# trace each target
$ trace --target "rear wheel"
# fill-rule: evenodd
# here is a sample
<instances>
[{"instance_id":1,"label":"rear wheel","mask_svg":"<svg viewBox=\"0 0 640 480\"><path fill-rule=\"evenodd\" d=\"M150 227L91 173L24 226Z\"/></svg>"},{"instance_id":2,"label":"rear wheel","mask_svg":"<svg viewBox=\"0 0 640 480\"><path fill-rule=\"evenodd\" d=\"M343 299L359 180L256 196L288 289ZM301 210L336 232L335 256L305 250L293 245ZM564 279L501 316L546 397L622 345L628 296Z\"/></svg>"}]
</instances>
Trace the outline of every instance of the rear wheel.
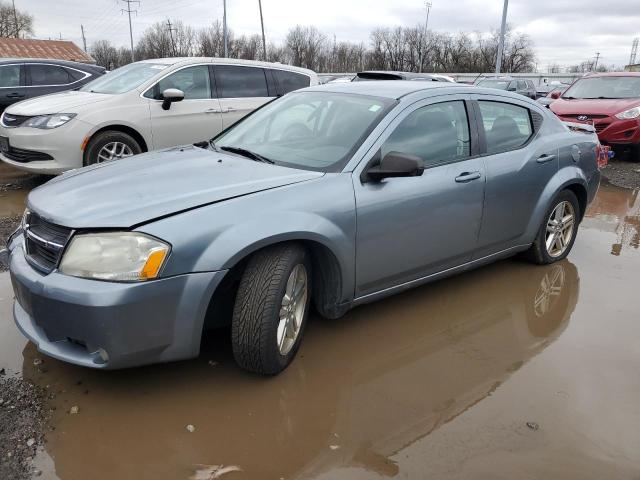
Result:
<instances>
[{"instance_id":1,"label":"rear wheel","mask_svg":"<svg viewBox=\"0 0 640 480\"><path fill-rule=\"evenodd\" d=\"M308 314L311 292L311 264L306 250L297 244L284 244L265 249L255 254L249 261L241 279L235 303L232 321L232 344L235 359L239 366L249 371L266 375L277 374L286 368L295 356L301 342Z\"/></svg>"},{"instance_id":2,"label":"rear wheel","mask_svg":"<svg viewBox=\"0 0 640 480\"><path fill-rule=\"evenodd\" d=\"M534 242L527 253L528 258L536 264L549 264L564 259L569 253L574 243L577 233L580 210L578 201L574 193L568 190L564 190L558 194L551 204Z\"/></svg>"},{"instance_id":3,"label":"rear wheel","mask_svg":"<svg viewBox=\"0 0 640 480\"><path fill-rule=\"evenodd\" d=\"M142 151L141 147L133 137L123 132L117 131L104 131L94 136L89 142L85 150L84 163L85 166L112 160L117 160L141 153Z\"/></svg>"}]
</instances>

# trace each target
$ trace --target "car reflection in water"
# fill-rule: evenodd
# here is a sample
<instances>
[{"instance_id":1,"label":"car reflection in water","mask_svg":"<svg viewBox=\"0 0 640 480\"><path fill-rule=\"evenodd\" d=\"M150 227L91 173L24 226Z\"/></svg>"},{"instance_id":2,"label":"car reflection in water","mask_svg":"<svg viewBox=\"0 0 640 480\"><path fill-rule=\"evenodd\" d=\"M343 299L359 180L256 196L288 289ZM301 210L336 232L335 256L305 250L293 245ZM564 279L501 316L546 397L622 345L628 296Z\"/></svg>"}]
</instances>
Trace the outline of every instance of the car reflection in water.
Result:
<instances>
[{"instance_id":1,"label":"car reflection in water","mask_svg":"<svg viewBox=\"0 0 640 480\"><path fill-rule=\"evenodd\" d=\"M268 380L239 374L225 341L219 341L213 352L204 352L200 360L114 372L90 371L48 359L49 374L40 383L62 378L62 383L51 388L68 390L56 400L67 407L80 403L81 416L62 415L47 447L60 478L186 478L201 464L237 464L244 470L233 478L336 478L343 468L352 467L366 474L395 475L399 467L389 458L480 402L563 332L576 305L579 289L578 269L567 260L548 266L535 267L512 259L429 285L356 309L339 321L322 321L313 317L299 360L285 374ZM32 358L36 354L32 346L26 348L24 369L33 372ZM183 433L187 422L197 426L193 434ZM214 369L206 363L211 357L221 361ZM81 395L83 388L90 388L92 395ZM79 387L74 386L80 375L84 383Z\"/></svg>"},{"instance_id":2,"label":"car reflection in water","mask_svg":"<svg viewBox=\"0 0 640 480\"><path fill-rule=\"evenodd\" d=\"M599 223L598 228L604 231L614 231L617 236L617 241L612 245L611 255L620 256L624 248L631 248L638 249L640 245L640 190L623 189L603 184L594 200L584 216Z\"/></svg>"}]
</instances>

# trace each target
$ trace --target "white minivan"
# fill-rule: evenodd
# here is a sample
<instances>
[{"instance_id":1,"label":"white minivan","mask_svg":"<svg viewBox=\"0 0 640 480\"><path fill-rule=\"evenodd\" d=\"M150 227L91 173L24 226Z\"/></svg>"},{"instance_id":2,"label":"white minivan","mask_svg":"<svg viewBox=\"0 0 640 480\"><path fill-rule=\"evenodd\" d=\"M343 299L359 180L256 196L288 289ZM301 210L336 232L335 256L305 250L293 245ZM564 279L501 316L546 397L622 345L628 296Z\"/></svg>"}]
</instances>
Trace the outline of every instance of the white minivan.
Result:
<instances>
[{"instance_id":1,"label":"white minivan","mask_svg":"<svg viewBox=\"0 0 640 480\"><path fill-rule=\"evenodd\" d=\"M145 60L127 65L107 74L75 91L52 94L17 103L7 108L0 118L0 160L17 168L35 173L56 175L67 170L128 156L147 151L207 140L271 99L291 91L319 83L317 75L310 70L279 64L244 60L192 57Z\"/></svg>"}]
</instances>

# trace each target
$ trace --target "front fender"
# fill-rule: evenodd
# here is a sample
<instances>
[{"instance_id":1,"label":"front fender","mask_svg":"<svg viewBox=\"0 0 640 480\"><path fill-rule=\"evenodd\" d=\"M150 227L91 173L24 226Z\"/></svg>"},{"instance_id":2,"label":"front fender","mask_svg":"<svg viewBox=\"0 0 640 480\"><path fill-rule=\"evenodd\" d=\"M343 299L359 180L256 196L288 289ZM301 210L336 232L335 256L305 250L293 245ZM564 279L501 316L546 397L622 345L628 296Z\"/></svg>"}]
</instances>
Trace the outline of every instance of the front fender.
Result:
<instances>
[{"instance_id":1,"label":"front fender","mask_svg":"<svg viewBox=\"0 0 640 480\"><path fill-rule=\"evenodd\" d=\"M341 300L349 300L353 294L355 251L355 202L349 174L330 174L318 179L264 191L224 201L185 212L139 227L139 230L170 242L173 250L163 271L163 277L195 272L225 270L230 269L252 253L269 245L286 241L300 241L315 242L331 252L339 267L342 280Z\"/></svg>"},{"instance_id":2,"label":"front fender","mask_svg":"<svg viewBox=\"0 0 640 480\"><path fill-rule=\"evenodd\" d=\"M533 242L544 219L546 213L551 203L557 194L571 185L580 185L587 193L588 189L588 181L581 169L573 165L569 165L560 169L551 179L540 196L531 216L527 227L525 233L522 238L522 244L529 244Z\"/></svg>"}]
</instances>

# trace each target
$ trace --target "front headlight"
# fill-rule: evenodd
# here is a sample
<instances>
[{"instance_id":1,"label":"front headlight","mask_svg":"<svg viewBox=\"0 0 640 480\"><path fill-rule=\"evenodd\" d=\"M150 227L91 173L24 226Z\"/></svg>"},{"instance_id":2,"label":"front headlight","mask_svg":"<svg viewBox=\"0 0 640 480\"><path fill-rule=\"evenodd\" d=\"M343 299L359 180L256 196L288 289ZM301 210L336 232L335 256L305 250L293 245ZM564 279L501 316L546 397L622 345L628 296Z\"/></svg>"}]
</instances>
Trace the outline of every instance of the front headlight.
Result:
<instances>
[{"instance_id":1,"label":"front headlight","mask_svg":"<svg viewBox=\"0 0 640 480\"><path fill-rule=\"evenodd\" d=\"M74 113L58 113L60 114L42 115L33 117L24 122L21 126L28 127L44 129L51 129L56 128L63 125L69 121L77 115Z\"/></svg>"},{"instance_id":2,"label":"front headlight","mask_svg":"<svg viewBox=\"0 0 640 480\"><path fill-rule=\"evenodd\" d=\"M80 234L73 237L63 256L59 269L61 273L76 277L123 282L142 281L156 278L160 272L170 250L169 245L155 238L144 234L133 232L107 232L103 233Z\"/></svg>"},{"instance_id":3,"label":"front headlight","mask_svg":"<svg viewBox=\"0 0 640 480\"><path fill-rule=\"evenodd\" d=\"M629 119L634 119L639 117L640 115L640 107L635 107L628 110L622 112L615 115L615 117L622 120Z\"/></svg>"}]
</instances>

